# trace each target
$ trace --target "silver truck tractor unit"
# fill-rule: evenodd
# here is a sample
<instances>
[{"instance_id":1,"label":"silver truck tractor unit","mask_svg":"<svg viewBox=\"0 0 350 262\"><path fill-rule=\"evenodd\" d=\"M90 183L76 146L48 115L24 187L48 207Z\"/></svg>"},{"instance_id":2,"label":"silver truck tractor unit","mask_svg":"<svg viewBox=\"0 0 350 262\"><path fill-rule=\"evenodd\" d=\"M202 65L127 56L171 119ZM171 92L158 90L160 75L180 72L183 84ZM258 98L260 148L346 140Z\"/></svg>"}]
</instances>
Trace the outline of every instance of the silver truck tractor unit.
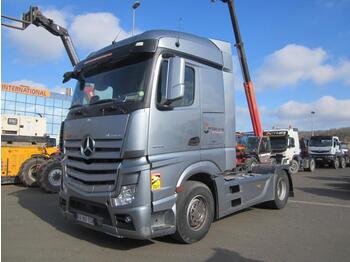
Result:
<instances>
[{"instance_id":1,"label":"silver truck tractor unit","mask_svg":"<svg viewBox=\"0 0 350 262\"><path fill-rule=\"evenodd\" d=\"M206 235L212 221L253 205L264 203L278 209L284 207L293 188L290 174L279 166L255 166L250 173L236 173L232 171L235 166L235 113L231 47L229 43L204 38L184 33L169 31L149 31L139 35L120 41L89 55L75 66L74 71L65 73L65 82L72 78L77 80L71 107L65 122L63 133L64 143L64 172L59 198L60 207L65 217L87 227L119 237L146 239L166 235L173 235L182 242L191 243L199 240Z\"/></svg>"}]
</instances>

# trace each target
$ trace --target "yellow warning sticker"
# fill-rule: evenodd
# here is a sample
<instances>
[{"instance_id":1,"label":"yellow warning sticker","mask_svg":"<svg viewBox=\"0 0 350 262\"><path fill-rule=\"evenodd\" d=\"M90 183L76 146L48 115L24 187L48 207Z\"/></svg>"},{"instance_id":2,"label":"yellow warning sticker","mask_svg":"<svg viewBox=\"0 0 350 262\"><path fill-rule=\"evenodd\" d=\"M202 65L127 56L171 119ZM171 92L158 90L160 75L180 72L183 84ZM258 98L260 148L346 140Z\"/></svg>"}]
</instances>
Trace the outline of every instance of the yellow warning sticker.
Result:
<instances>
[{"instance_id":1,"label":"yellow warning sticker","mask_svg":"<svg viewBox=\"0 0 350 262\"><path fill-rule=\"evenodd\" d=\"M161 180L160 175L159 173L155 173L151 175L151 184L152 190L159 190L161 187Z\"/></svg>"}]
</instances>

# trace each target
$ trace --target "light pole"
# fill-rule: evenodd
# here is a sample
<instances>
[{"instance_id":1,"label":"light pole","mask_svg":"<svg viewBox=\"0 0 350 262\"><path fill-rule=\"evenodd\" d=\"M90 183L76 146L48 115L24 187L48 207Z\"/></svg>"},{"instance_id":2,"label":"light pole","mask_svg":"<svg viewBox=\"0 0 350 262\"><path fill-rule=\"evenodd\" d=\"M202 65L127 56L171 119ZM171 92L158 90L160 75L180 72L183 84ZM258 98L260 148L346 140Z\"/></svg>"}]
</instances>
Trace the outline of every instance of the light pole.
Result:
<instances>
[{"instance_id":1,"label":"light pole","mask_svg":"<svg viewBox=\"0 0 350 262\"><path fill-rule=\"evenodd\" d=\"M312 129L312 136L314 136L314 119L315 111L311 111L311 115Z\"/></svg>"},{"instance_id":2,"label":"light pole","mask_svg":"<svg viewBox=\"0 0 350 262\"><path fill-rule=\"evenodd\" d=\"M138 1L136 1L132 6L133 13L132 18L133 19L132 22L132 36L134 36L135 28L135 23L136 9L140 6L140 2Z\"/></svg>"}]
</instances>

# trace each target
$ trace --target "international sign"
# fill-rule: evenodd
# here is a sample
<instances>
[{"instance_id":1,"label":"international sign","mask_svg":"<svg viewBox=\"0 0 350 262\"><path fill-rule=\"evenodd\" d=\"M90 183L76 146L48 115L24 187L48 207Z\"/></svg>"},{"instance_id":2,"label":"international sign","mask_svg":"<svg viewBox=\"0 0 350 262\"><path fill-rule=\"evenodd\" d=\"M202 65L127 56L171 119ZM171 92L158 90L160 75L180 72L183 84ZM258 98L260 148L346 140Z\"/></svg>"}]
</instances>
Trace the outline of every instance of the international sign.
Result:
<instances>
[{"instance_id":1,"label":"international sign","mask_svg":"<svg viewBox=\"0 0 350 262\"><path fill-rule=\"evenodd\" d=\"M51 94L49 90L45 89L29 87L29 86L18 85L8 84L2 83L1 90L3 91L29 95L36 96L50 97Z\"/></svg>"}]
</instances>

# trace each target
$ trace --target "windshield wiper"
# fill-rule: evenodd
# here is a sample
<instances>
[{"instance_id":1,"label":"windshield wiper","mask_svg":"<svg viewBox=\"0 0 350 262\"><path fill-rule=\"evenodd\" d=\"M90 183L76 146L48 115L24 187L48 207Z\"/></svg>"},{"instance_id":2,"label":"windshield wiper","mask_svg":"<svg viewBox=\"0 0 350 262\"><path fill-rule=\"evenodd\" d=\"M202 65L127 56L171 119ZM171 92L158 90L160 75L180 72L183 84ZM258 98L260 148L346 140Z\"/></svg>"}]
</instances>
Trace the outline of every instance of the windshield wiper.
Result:
<instances>
[{"instance_id":1,"label":"windshield wiper","mask_svg":"<svg viewBox=\"0 0 350 262\"><path fill-rule=\"evenodd\" d=\"M100 100L94 101L89 103L89 105L101 104L106 103L113 102L117 100L115 99L102 99Z\"/></svg>"},{"instance_id":2,"label":"windshield wiper","mask_svg":"<svg viewBox=\"0 0 350 262\"><path fill-rule=\"evenodd\" d=\"M80 107L83 107L83 105L79 104L75 104L77 105L72 105L69 109L69 110Z\"/></svg>"}]
</instances>

